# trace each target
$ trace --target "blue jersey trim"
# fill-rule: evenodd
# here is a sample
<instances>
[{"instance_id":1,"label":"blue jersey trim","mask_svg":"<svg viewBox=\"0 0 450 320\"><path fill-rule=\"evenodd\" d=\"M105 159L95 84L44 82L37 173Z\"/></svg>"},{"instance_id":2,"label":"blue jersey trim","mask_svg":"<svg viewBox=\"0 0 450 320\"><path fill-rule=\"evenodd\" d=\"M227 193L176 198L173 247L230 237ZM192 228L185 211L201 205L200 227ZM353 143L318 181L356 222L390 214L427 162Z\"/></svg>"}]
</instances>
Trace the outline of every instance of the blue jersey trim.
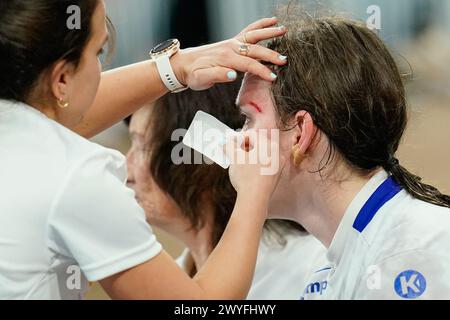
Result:
<instances>
[{"instance_id":1,"label":"blue jersey trim","mask_svg":"<svg viewBox=\"0 0 450 320\"><path fill-rule=\"evenodd\" d=\"M352 227L361 233L367 226L372 220L381 207L391 200L397 194L402 190L401 186L396 183L392 177L390 177L382 183L372 195L362 208L358 214Z\"/></svg>"},{"instance_id":2,"label":"blue jersey trim","mask_svg":"<svg viewBox=\"0 0 450 320\"><path fill-rule=\"evenodd\" d=\"M333 268L329 267L325 267L327 268L323 268L314 272L315 273L319 273L327 270L331 270Z\"/></svg>"}]
</instances>

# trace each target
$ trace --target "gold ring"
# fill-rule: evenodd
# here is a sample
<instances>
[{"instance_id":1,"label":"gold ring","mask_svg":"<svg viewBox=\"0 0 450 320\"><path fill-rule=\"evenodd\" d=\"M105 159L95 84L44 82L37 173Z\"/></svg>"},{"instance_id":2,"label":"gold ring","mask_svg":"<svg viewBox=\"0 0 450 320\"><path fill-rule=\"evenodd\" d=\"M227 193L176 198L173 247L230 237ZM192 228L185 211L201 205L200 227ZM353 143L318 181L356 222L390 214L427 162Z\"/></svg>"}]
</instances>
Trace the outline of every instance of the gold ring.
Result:
<instances>
[{"instance_id":1,"label":"gold ring","mask_svg":"<svg viewBox=\"0 0 450 320\"><path fill-rule=\"evenodd\" d=\"M248 56L250 49L250 45L248 44L241 44L239 48L239 52L241 55Z\"/></svg>"}]
</instances>

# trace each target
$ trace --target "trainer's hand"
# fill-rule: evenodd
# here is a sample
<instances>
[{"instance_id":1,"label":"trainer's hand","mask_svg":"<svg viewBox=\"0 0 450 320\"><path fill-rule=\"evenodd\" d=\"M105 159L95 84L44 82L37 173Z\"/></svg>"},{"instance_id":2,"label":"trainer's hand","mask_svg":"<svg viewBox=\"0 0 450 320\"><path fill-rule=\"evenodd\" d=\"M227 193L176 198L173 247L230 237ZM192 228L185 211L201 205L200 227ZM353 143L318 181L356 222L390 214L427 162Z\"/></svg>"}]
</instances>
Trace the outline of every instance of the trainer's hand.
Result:
<instances>
[{"instance_id":1,"label":"trainer's hand","mask_svg":"<svg viewBox=\"0 0 450 320\"><path fill-rule=\"evenodd\" d=\"M252 130L248 130L230 138L225 146L225 152L232 164L229 169L230 181L237 192L239 196L248 197L268 203L277 185L282 172L286 164L286 160L280 153L278 139L270 138L265 134L258 134L258 131Z\"/></svg>"},{"instance_id":2,"label":"trainer's hand","mask_svg":"<svg viewBox=\"0 0 450 320\"><path fill-rule=\"evenodd\" d=\"M275 27L277 20L276 18L269 18L260 20L250 25L235 37L231 39L214 44L182 50L171 59L172 66L176 75L180 82L194 90L205 90L217 83L221 83L234 81L237 76L236 71L255 74L268 81L273 81L277 78L268 67L258 61L263 61L278 65L284 65L288 59L276 52L257 44L259 42L284 35L287 30L283 27ZM247 44L248 51L243 51L241 46Z\"/></svg>"}]
</instances>

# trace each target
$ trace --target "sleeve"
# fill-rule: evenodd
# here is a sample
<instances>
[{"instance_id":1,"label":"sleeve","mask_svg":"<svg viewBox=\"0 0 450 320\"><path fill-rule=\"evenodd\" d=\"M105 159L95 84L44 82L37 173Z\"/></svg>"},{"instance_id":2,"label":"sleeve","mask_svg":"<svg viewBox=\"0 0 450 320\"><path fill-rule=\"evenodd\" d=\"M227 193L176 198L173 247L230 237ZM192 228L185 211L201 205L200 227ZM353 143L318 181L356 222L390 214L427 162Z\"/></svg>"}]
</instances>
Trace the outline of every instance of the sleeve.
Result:
<instances>
[{"instance_id":1,"label":"sleeve","mask_svg":"<svg viewBox=\"0 0 450 320\"><path fill-rule=\"evenodd\" d=\"M161 248L145 218L143 210L135 200L134 191L126 187L126 168L124 156L105 149L86 158L69 173L68 177L57 194L49 215L48 224L48 244L50 249L74 259L77 263L89 281L97 281L126 270L149 260L160 253Z\"/></svg>"},{"instance_id":2,"label":"sleeve","mask_svg":"<svg viewBox=\"0 0 450 320\"><path fill-rule=\"evenodd\" d=\"M395 255L381 262L368 267L355 293L354 299L371 300L427 300L450 299L450 263L447 255L439 255L427 250L415 250Z\"/></svg>"}]
</instances>

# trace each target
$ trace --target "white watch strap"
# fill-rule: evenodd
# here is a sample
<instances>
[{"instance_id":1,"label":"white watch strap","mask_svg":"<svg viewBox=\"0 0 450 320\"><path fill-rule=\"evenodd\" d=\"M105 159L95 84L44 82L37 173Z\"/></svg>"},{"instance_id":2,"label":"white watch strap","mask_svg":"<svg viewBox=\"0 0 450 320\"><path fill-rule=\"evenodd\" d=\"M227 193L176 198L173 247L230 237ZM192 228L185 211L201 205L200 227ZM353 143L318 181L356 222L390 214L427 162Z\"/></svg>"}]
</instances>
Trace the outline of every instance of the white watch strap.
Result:
<instances>
[{"instance_id":1,"label":"white watch strap","mask_svg":"<svg viewBox=\"0 0 450 320\"><path fill-rule=\"evenodd\" d=\"M158 57L155 61L156 65L161 78L166 87L172 92L176 93L187 89L187 87L183 86L178 80L175 75L171 66L169 57L166 55L162 55L164 56Z\"/></svg>"}]
</instances>

